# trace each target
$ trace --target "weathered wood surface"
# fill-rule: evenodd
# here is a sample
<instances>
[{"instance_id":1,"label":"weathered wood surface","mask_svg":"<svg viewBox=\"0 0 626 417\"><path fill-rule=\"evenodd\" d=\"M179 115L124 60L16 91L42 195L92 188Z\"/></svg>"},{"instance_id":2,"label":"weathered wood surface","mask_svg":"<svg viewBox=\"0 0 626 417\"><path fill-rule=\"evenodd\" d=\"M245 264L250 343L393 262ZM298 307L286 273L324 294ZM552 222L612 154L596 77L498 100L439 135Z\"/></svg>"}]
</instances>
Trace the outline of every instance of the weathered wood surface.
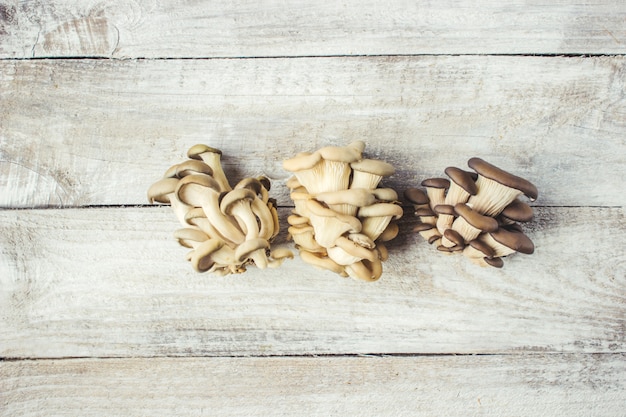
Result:
<instances>
[{"instance_id":1,"label":"weathered wood surface","mask_svg":"<svg viewBox=\"0 0 626 417\"><path fill-rule=\"evenodd\" d=\"M183 258L186 250L177 246L170 234L179 227L168 207L156 208L34 210L0 211L0 357L19 358L286 355L384 353L413 353L622 352L626 349L626 256L626 225L623 208L540 208L529 232L536 244L536 253L531 256L517 255L506 259L503 270L479 268L463 258L443 256L409 230L415 221L408 215L402 225L403 233L389 246L390 254L382 279L370 285L314 269L298 259L286 261L279 270L250 269L245 274L221 278L193 272ZM290 210L281 210L283 221ZM284 236L277 243L286 244Z\"/></svg>"},{"instance_id":2,"label":"weathered wood surface","mask_svg":"<svg viewBox=\"0 0 626 417\"><path fill-rule=\"evenodd\" d=\"M549 2L521 1L343 2L207 1L168 2L153 0L103 2L63 0L0 0L0 207L26 210L0 210L0 416L103 415L512 415L623 416L626 399L626 248L623 183L626 176L626 5L623 1ZM208 143L223 150L225 170L233 178L265 173L274 180L272 193L284 207L289 204L281 160L297 152L358 139L368 142L366 154L392 162L399 171L385 183L401 192L451 165L464 166L470 156L480 156L534 182L540 189L536 220L526 229L536 244L535 255L506 258L504 270L477 268L462 258L442 256L409 231L415 221L408 210L380 282L364 284L311 268L296 258L277 271L249 269L245 275L220 278L193 273L170 234L179 226L168 208L144 207L146 189L194 143ZM288 245L283 231L277 244Z\"/></svg>"},{"instance_id":3,"label":"weathered wood surface","mask_svg":"<svg viewBox=\"0 0 626 417\"><path fill-rule=\"evenodd\" d=\"M0 362L0 413L1 417L126 415L130 417L151 415L288 416L298 415L317 416L410 416L423 415L470 416L621 416L626 395L626 374L624 370L625 355L594 355L582 354L538 355L418 357L230 358L183 358L98 360L90 359L40 361Z\"/></svg>"},{"instance_id":4,"label":"weathered wood surface","mask_svg":"<svg viewBox=\"0 0 626 417\"><path fill-rule=\"evenodd\" d=\"M170 166L181 161L188 147L201 141L223 149L226 172L233 177L264 174L276 181L273 192L283 206L290 203L283 182L289 175L282 169L281 160L303 150L360 139L367 141L369 155L388 160L397 167L397 174L387 183L400 191L430 176L440 176L447 165L464 166L471 156L480 156L536 183L541 193L538 205L624 206L623 181L626 176L626 98L626 59L622 57L576 58L465 56L461 57L372 57L228 60L120 61L106 60L2 61L0 67L0 206L10 207L144 204L146 188Z\"/></svg>"},{"instance_id":5,"label":"weathered wood surface","mask_svg":"<svg viewBox=\"0 0 626 417\"><path fill-rule=\"evenodd\" d=\"M24 2L1 0L0 5L0 56L16 58L74 56L127 57L195 57L292 56L409 54L589 54L625 53L626 49L626 6L623 1L545 2L514 0L414 2L394 1L351 0L339 2L264 0L169 2L158 0L100 2L64 0L37 0Z\"/></svg>"}]
</instances>

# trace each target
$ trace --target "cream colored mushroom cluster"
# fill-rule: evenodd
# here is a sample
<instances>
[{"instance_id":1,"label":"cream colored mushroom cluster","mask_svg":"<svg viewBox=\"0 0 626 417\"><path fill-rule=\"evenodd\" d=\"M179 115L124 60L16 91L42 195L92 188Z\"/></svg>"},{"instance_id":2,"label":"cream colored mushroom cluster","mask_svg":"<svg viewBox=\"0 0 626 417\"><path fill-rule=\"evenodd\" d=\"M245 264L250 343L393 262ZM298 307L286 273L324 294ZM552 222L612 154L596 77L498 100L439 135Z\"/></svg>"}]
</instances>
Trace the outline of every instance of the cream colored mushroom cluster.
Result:
<instances>
[{"instance_id":1,"label":"cream colored mushroom cluster","mask_svg":"<svg viewBox=\"0 0 626 417\"><path fill-rule=\"evenodd\" d=\"M382 273L382 262L387 259L387 249L383 243L394 238L398 232L398 225L391 220L401 218L403 210L397 201L397 193L389 188L378 188L380 181L395 172L394 167L385 162L361 157L366 144L360 140L343 147L328 146L313 152L300 153L282 163L285 169L295 174L287 183L295 206L292 215L288 217L290 235L299 250L301 258L309 264L360 280L373 281L379 279Z\"/></svg>"},{"instance_id":2,"label":"cream colored mushroom cluster","mask_svg":"<svg viewBox=\"0 0 626 417\"><path fill-rule=\"evenodd\" d=\"M148 191L148 201L170 204L182 227L174 232L174 236L182 246L192 248L186 258L199 273L207 271L222 275L244 272L250 263L262 268L279 266L285 258L294 256L290 250L280 249L270 252L270 243L279 232L279 225L275 199L269 198L270 180L264 177L243 179L232 189L221 166L221 151L204 145L195 145L188 150L189 159L168 169L163 178L152 185Z\"/></svg>"},{"instance_id":3,"label":"cream colored mushroom cluster","mask_svg":"<svg viewBox=\"0 0 626 417\"><path fill-rule=\"evenodd\" d=\"M522 231L521 226L516 222L526 222L532 219L533 212L530 206L517 198L524 194L533 202L538 196L537 188L527 180L511 174L479 158L471 158L467 165L476 172L468 172L455 167L446 168L445 173L450 178L429 178L420 184L426 188L426 192L416 188L405 190L404 197L414 205L416 215L422 221L413 229L440 251L447 254L462 253L474 263L483 266L491 266L499 268L503 266L502 258L515 252L530 254L534 252L534 244Z\"/></svg>"}]
</instances>

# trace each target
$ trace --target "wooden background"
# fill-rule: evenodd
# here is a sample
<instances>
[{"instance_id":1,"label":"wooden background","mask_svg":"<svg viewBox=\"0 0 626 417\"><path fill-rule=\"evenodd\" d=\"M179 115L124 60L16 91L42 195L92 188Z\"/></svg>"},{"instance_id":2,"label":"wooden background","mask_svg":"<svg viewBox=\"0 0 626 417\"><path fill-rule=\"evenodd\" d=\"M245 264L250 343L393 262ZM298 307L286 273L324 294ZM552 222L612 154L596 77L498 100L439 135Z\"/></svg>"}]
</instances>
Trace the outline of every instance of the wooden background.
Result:
<instances>
[{"instance_id":1,"label":"wooden background","mask_svg":"<svg viewBox=\"0 0 626 417\"><path fill-rule=\"evenodd\" d=\"M0 0L0 416L287 415L624 416L626 412L626 222L624 217L626 166L626 4L622 1L355 1L330 2L262 0L128 1ZM194 273L170 234L179 226L168 207L146 206L146 189L195 142L221 148L230 180L263 173L273 180L272 195L278 198L283 226L290 211L281 161L300 151L357 140L367 141L366 155L393 162L398 172L384 183L400 192L476 155L534 182L540 190L535 220L525 228L536 245L536 254L507 257L503 270L481 269L458 257L443 257L410 230L415 221L408 206L381 280L369 285L310 268L296 257L278 270L255 270L222 278ZM291 246L282 232L277 245Z\"/></svg>"}]
</instances>

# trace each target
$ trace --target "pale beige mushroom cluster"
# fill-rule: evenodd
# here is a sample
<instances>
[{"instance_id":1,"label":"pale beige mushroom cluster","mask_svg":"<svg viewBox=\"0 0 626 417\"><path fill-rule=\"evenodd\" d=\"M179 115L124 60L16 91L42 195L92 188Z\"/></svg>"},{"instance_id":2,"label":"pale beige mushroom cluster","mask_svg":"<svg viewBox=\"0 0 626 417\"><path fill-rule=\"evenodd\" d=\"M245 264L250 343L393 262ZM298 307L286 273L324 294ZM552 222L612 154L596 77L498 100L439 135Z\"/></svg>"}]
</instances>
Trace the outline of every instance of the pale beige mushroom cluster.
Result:
<instances>
[{"instance_id":1,"label":"pale beige mushroom cluster","mask_svg":"<svg viewBox=\"0 0 626 417\"><path fill-rule=\"evenodd\" d=\"M270 244L279 231L279 225L275 199L269 198L270 181L265 177L243 179L232 189L221 166L221 151L204 145L195 145L188 150L189 159L168 169L163 178L152 185L148 191L148 201L170 204L182 227L174 232L175 237L181 245L192 249L186 257L197 271L202 272L208 271L221 275L244 272L248 264L253 264L262 269L268 267L278 267L284 259L293 257L292 252L286 249L280 249L270 252Z\"/></svg>"},{"instance_id":2,"label":"pale beige mushroom cluster","mask_svg":"<svg viewBox=\"0 0 626 417\"><path fill-rule=\"evenodd\" d=\"M309 264L360 280L373 281L379 279L382 273L382 262L387 259L388 253L383 242L393 239L398 234L398 226L393 220L400 218L403 212L395 191L389 188L378 188L380 181L395 172L394 167L385 162L373 159L364 159L362 155L365 145L361 140L344 147L327 146L314 152L300 153L283 163L284 168L295 175L287 182L295 207L289 219L289 234L299 250L301 258Z\"/></svg>"},{"instance_id":3,"label":"pale beige mushroom cluster","mask_svg":"<svg viewBox=\"0 0 626 417\"><path fill-rule=\"evenodd\" d=\"M426 188L426 192L416 188L405 190L404 197L414 205L416 215L422 221L413 229L440 251L447 254L462 253L477 265L500 268L504 265L502 258L516 252L531 254L534 250L534 244L523 232L518 222L527 222L533 218L533 209L517 197L525 195L533 202L538 196L537 188L527 180L509 173L479 158L470 158L468 165L474 172L465 171L455 167L449 167L444 171L449 178L431 178L423 181L421 185Z\"/></svg>"}]
</instances>

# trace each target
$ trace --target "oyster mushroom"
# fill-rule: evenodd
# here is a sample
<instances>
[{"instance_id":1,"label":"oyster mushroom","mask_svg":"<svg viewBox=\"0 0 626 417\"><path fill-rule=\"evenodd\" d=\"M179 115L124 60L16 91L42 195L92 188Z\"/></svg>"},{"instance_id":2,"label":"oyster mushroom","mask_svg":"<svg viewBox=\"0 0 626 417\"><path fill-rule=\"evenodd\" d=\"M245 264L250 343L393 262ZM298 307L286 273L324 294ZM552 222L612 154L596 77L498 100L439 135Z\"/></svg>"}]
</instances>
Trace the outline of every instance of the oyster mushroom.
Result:
<instances>
[{"instance_id":1,"label":"oyster mushroom","mask_svg":"<svg viewBox=\"0 0 626 417\"><path fill-rule=\"evenodd\" d=\"M178 186L179 180L175 178L164 178L151 185L148 191L148 199L151 204L155 202L170 204L170 205L181 225L187 226L185 219L186 213L193 207L180 200L176 192L176 187Z\"/></svg>"},{"instance_id":2,"label":"oyster mushroom","mask_svg":"<svg viewBox=\"0 0 626 417\"><path fill-rule=\"evenodd\" d=\"M311 199L306 201L310 222L314 229L314 238L320 245L327 248L335 246L335 242L337 238L345 233L359 233L362 227L361 222L355 217L337 213L330 209L325 207L314 199Z\"/></svg>"},{"instance_id":3,"label":"oyster mushroom","mask_svg":"<svg viewBox=\"0 0 626 417\"><path fill-rule=\"evenodd\" d=\"M483 232L491 233L496 231L499 226L497 221L491 217L482 215L462 202L454 206L456 212L459 216L454 222L451 229L459 233L463 238L466 243L470 242L479 236ZM447 246L444 241L444 246Z\"/></svg>"},{"instance_id":4,"label":"oyster mushroom","mask_svg":"<svg viewBox=\"0 0 626 417\"><path fill-rule=\"evenodd\" d=\"M321 253L326 254L326 249L317 242L314 238L314 230L312 225L306 224L307 225L296 226L292 226L288 228L288 232L291 237L298 248L301 248L310 252Z\"/></svg>"},{"instance_id":5,"label":"oyster mushroom","mask_svg":"<svg viewBox=\"0 0 626 417\"><path fill-rule=\"evenodd\" d=\"M417 232L430 244L441 238L442 235L434 225L427 223L418 223L413 229L414 232Z\"/></svg>"},{"instance_id":6,"label":"oyster mushroom","mask_svg":"<svg viewBox=\"0 0 626 417\"><path fill-rule=\"evenodd\" d=\"M397 202L398 198L397 193L393 189L389 188L378 188L370 191L379 202Z\"/></svg>"},{"instance_id":7,"label":"oyster mushroom","mask_svg":"<svg viewBox=\"0 0 626 417\"><path fill-rule=\"evenodd\" d=\"M368 282L372 282L378 280L382 274L382 264L380 260L378 260L371 262L364 259L364 260L345 266L345 272L351 277L355 279L364 281Z\"/></svg>"},{"instance_id":8,"label":"oyster mushroom","mask_svg":"<svg viewBox=\"0 0 626 417\"><path fill-rule=\"evenodd\" d=\"M531 221L534 215L532 208L527 204L523 202L518 199L514 199L510 204L506 206L500 214L498 218L503 225L511 224L515 222L526 222Z\"/></svg>"},{"instance_id":9,"label":"oyster mushroom","mask_svg":"<svg viewBox=\"0 0 626 417\"><path fill-rule=\"evenodd\" d=\"M380 236L387 227L392 219L398 219L402 217L403 211L402 207L397 204L389 203L376 203L374 204L362 207L358 211L358 217L362 219L362 233L370 237L374 241Z\"/></svg>"},{"instance_id":10,"label":"oyster mushroom","mask_svg":"<svg viewBox=\"0 0 626 417\"><path fill-rule=\"evenodd\" d=\"M240 228L245 234L245 240L259 238L259 228L256 215L252 210L252 203L256 198L255 194L250 190L245 188L241 188L230 191L224 194L220 202L220 209L224 215L234 217ZM273 228L273 221L268 210L265 218L260 219L261 224L266 223L271 223Z\"/></svg>"},{"instance_id":11,"label":"oyster mushroom","mask_svg":"<svg viewBox=\"0 0 626 417\"><path fill-rule=\"evenodd\" d=\"M461 250L465 247L465 240L461 234L457 231L452 228L446 230L443 234L441 244L444 247L454 251Z\"/></svg>"},{"instance_id":12,"label":"oyster mushroom","mask_svg":"<svg viewBox=\"0 0 626 417\"><path fill-rule=\"evenodd\" d=\"M356 214L358 208L376 203L376 198L371 190L360 188L351 189L320 193L315 196L315 199L328 205L332 209L340 213L352 216Z\"/></svg>"},{"instance_id":13,"label":"oyster mushroom","mask_svg":"<svg viewBox=\"0 0 626 417\"><path fill-rule=\"evenodd\" d=\"M188 175L197 174L213 175L213 171L211 167L202 161L198 160L191 159L184 162L174 166L174 177L178 178L182 178Z\"/></svg>"},{"instance_id":14,"label":"oyster mushroom","mask_svg":"<svg viewBox=\"0 0 626 417\"><path fill-rule=\"evenodd\" d=\"M226 239L236 245L241 244L245 239L244 234L237 224L230 220L220 209L220 194L217 188L216 180L209 176L198 174L183 177L178 183L176 193L181 201L185 202L192 206L198 207L202 207L207 217L216 230Z\"/></svg>"},{"instance_id":15,"label":"oyster mushroom","mask_svg":"<svg viewBox=\"0 0 626 417\"><path fill-rule=\"evenodd\" d=\"M496 257L502 257L507 256L515 252L519 252L525 254L532 254L534 251L534 244L526 235L520 232L508 230L504 228L500 228L494 232L481 234L479 239L489 246L493 249Z\"/></svg>"},{"instance_id":16,"label":"oyster mushroom","mask_svg":"<svg viewBox=\"0 0 626 417\"><path fill-rule=\"evenodd\" d=\"M441 234L451 227L457 215L454 209L454 206L446 204L441 205L434 206L434 212L438 215L436 223L437 228Z\"/></svg>"},{"instance_id":17,"label":"oyster mushroom","mask_svg":"<svg viewBox=\"0 0 626 417\"><path fill-rule=\"evenodd\" d=\"M434 210L435 206L445 203L445 197L446 191L450 185L450 180L443 178L430 178L421 182L422 186L426 187L428 197L431 210Z\"/></svg>"},{"instance_id":18,"label":"oyster mushroom","mask_svg":"<svg viewBox=\"0 0 626 417\"><path fill-rule=\"evenodd\" d=\"M207 217L204 211L201 207L194 207L186 213L185 218L185 222L189 225L198 228L210 238L218 238L223 240L234 248L234 244L227 239L218 232Z\"/></svg>"},{"instance_id":19,"label":"oyster mushroom","mask_svg":"<svg viewBox=\"0 0 626 417\"><path fill-rule=\"evenodd\" d=\"M495 257L495 251L481 240L475 239L469 243L463 251L463 255L469 259L473 263L482 267L492 266L500 269L503 265L503 261L500 257Z\"/></svg>"},{"instance_id":20,"label":"oyster mushroom","mask_svg":"<svg viewBox=\"0 0 626 417\"><path fill-rule=\"evenodd\" d=\"M429 199L427 195L422 190L415 188L410 188L404 191L404 195L405 199L409 201L410 203L414 205L414 209L417 210L430 207L429 203Z\"/></svg>"},{"instance_id":21,"label":"oyster mushroom","mask_svg":"<svg viewBox=\"0 0 626 417\"><path fill-rule=\"evenodd\" d=\"M174 232L174 236L178 241L181 246L189 248L195 248L199 244L211 238L207 234L200 230L189 228L181 228L183 229L178 229Z\"/></svg>"},{"instance_id":22,"label":"oyster mushroom","mask_svg":"<svg viewBox=\"0 0 626 417\"><path fill-rule=\"evenodd\" d=\"M478 189L475 182L469 173L458 168L454 167L447 167L445 170L446 175L450 178L450 185L445 198L445 204L453 206L459 203L466 203L471 195L477 195Z\"/></svg>"},{"instance_id":23,"label":"oyster mushroom","mask_svg":"<svg viewBox=\"0 0 626 417\"><path fill-rule=\"evenodd\" d=\"M269 268L277 268L283 263L285 259L294 259L294 253L288 249L284 248L278 248L270 252L270 256L271 260L267 263Z\"/></svg>"},{"instance_id":24,"label":"oyster mushroom","mask_svg":"<svg viewBox=\"0 0 626 417\"><path fill-rule=\"evenodd\" d=\"M188 157L195 160L203 160L213 171L212 177L218 182L220 192L229 191L232 189L224 173L221 163L221 157L222 153L220 150L201 144L197 144L190 148L187 153Z\"/></svg>"},{"instance_id":25,"label":"oyster mushroom","mask_svg":"<svg viewBox=\"0 0 626 417\"><path fill-rule=\"evenodd\" d=\"M398 235L399 231L399 226L394 222L393 222L388 225L385 229L379 236L377 240L377 242L385 242L389 241L393 239Z\"/></svg>"},{"instance_id":26,"label":"oyster mushroom","mask_svg":"<svg viewBox=\"0 0 626 417\"><path fill-rule=\"evenodd\" d=\"M351 170L350 163L361 159L362 142L355 142L345 147L336 147L330 146L322 148L313 153L301 153L290 159L284 161L283 166L286 170L294 173L298 180L311 194L316 195L323 192L344 190L348 188Z\"/></svg>"},{"instance_id":27,"label":"oyster mushroom","mask_svg":"<svg viewBox=\"0 0 626 417\"><path fill-rule=\"evenodd\" d=\"M335 242L336 246L332 248L327 249L329 257L334 260L339 264L344 265L350 264L363 259L373 261L379 258L377 252L360 245L344 236L340 236ZM331 253L340 253L343 257L345 253L348 256L356 258L350 262L345 263L341 263L331 256ZM338 247L340 251L335 250Z\"/></svg>"},{"instance_id":28,"label":"oyster mushroom","mask_svg":"<svg viewBox=\"0 0 626 417\"><path fill-rule=\"evenodd\" d=\"M316 267L322 269L329 270L346 278L347 274L344 267L338 264L331 259L326 256L322 255L318 253L314 253L304 250L300 250L300 256L303 261Z\"/></svg>"},{"instance_id":29,"label":"oyster mushroom","mask_svg":"<svg viewBox=\"0 0 626 417\"><path fill-rule=\"evenodd\" d=\"M194 269L199 272L206 272L210 270L215 266L220 267L224 267L228 265L232 265L234 261L233 253L232 249L224 245L224 242L219 239L209 239L198 244L190 254L189 259Z\"/></svg>"},{"instance_id":30,"label":"oyster mushroom","mask_svg":"<svg viewBox=\"0 0 626 417\"><path fill-rule=\"evenodd\" d=\"M537 188L530 182L522 178L509 173L479 158L471 158L468 162L469 167L473 169L479 174L476 183L478 190L477 194L469 198L468 204L478 213L493 217L498 215L502 210L519 196L525 194L532 202L537 198L538 194Z\"/></svg>"},{"instance_id":31,"label":"oyster mushroom","mask_svg":"<svg viewBox=\"0 0 626 417\"><path fill-rule=\"evenodd\" d=\"M352 189L360 188L374 190L378 185L383 177L389 176L395 174L395 168L390 164L383 161L371 159L362 159L362 160L350 163L352 170L352 180L349 187Z\"/></svg>"},{"instance_id":32,"label":"oyster mushroom","mask_svg":"<svg viewBox=\"0 0 626 417\"><path fill-rule=\"evenodd\" d=\"M240 244L235 250L234 256L236 262L241 264L245 262L249 259L253 261L256 266L260 269L264 269L268 267L268 261L266 251L269 247L269 243L266 239L260 238L251 238Z\"/></svg>"},{"instance_id":33,"label":"oyster mushroom","mask_svg":"<svg viewBox=\"0 0 626 417\"><path fill-rule=\"evenodd\" d=\"M437 217L436 213L432 211L429 207L425 208L421 208L415 211L415 215L419 217L421 222L429 224L436 226L437 221Z\"/></svg>"}]
</instances>

